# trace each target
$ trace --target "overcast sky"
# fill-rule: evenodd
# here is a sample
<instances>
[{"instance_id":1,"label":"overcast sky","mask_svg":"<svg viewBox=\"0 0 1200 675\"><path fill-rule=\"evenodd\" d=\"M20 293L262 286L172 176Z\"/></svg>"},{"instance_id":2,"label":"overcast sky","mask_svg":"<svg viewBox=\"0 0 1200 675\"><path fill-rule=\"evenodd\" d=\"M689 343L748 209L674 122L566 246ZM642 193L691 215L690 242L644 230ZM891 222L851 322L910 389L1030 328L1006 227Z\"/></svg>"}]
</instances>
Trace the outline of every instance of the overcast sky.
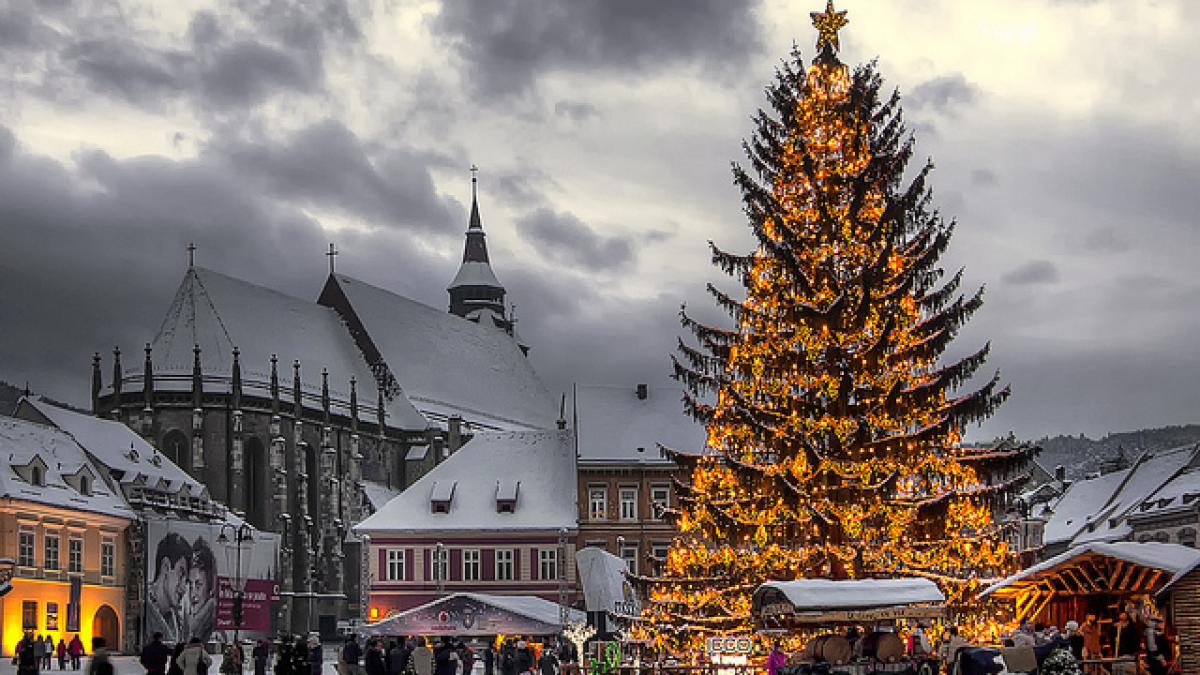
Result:
<instances>
[{"instance_id":1,"label":"overcast sky","mask_svg":"<svg viewBox=\"0 0 1200 675\"><path fill-rule=\"evenodd\" d=\"M479 164L482 214L496 273L508 289L536 367L555 392L574 382L665 384L682 301L700 316L718 319L702 289L707 280L734 287L708 264L706 240L747 251L751 240L729 170L775 65L795 40L809 56L815 37L806 14L824 1L632 0L212 0L208 1L0 0L0 377L68 401L86 404L91 352L152 339L186 267L186 242L196 241L198 264L302 297L315 298L324 280L327 242L337 242L339 270L441 308L458 262L469 203L469 165ZM840 38L845 62L877 61L888 86L899 87L919 147L938 167L932 179L938 206L959 223L946 267L965 265L967 285L987 285L987 302L952 349L962 354L986 341L1014 396L974 437L1111 431L1200 420L1200 284L1196 279L1200 201L1199 3L1188 0L972 0L843 0L851 21Z\"/></svg>"}]
</instances>

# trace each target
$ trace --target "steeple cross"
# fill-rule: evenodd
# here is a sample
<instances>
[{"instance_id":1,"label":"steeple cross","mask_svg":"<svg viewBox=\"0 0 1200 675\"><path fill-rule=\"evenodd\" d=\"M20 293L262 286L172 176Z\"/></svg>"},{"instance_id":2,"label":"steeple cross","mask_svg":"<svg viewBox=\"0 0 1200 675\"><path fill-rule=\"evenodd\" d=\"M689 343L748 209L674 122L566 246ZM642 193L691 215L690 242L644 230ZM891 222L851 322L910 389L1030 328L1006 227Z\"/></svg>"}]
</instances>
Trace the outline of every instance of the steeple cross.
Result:
<instances>
[{"instance_id":1,"label":"steeple cross","mask_svg":"<svg viewBox=\"0 0 1200 675\"><path fill-rule=\"evenodd\" d=\"M472 177L472 195L473 201L477 196L477 175L480 169L473 163L470 168L470 170Z\"/></svg>"},{"instance_id":2,"label":"steeple cross","mask_svg":"<svg viewBox=\"0 0 1200 675\"><path fill-rule=\"evenodd\" d=\"M196 250L196 246L193 242L189 242L187 247L188 257L188 267L190 268L194 267L194 254Z\"/></svg>"},{"instance_id":3,"label":"steeple cross","mask_svg":"<svg viewBox=\"0 0 1200 675\"><path fill-rule=\"evenodd\" d=\"M328 251L325 255L328 257L329 265L329 273L333 275L335 268L335 257L339 253L336 249L334 243L330 243Z\"/></svg>"}]
</instances>

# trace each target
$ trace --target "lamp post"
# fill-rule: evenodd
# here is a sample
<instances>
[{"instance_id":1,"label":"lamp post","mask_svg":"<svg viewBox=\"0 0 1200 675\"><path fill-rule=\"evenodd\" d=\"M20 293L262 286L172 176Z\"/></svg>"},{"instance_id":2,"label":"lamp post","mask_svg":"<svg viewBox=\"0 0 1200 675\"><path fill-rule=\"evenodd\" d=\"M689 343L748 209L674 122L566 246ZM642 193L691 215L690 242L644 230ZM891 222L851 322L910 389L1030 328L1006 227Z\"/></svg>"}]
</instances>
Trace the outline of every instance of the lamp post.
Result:
<instances>
[{"instance_id":1,"label":"lamp post","mask_svg":"<svg viewBox=\"0 0 1200 675\"><path fill-rule=\"evenodd\" d=\"M434 571L433 569L438 595L442 594L444 590L446 568L448 564L444 565L444 557L446 553L445 547L442 542L437 542L435 546Z\"/></svg>"},{"instance_id":2,"label":"lamp post","mask_svg":"<svg viewBox=\"0 0 1200 675\"><path fill-rule=\"evenodd\" d=\"M242 549L244 544L253 542L253 528L245 523L235 526L229 523L223 523L217 541L226 547L227 563L231 544L235 551L236 559L234 567L234 590L232 612L232 617L234 625L234 644L238 645L243 618L244 589L246 582L246 573L243 567ZM233 540L227 535L228 531L233 533Z\"/></svg>"},{"instance_id":3,"label":"lamp post","mask_svg":"<svg viewBox=\"0 0 1200 675\"><path fill-rule=\"evenodd\" d=\"M567 561L567 551L568 529L564 527L559 529L558 544L558 563L557 567L559 612L560 631L565 630L568 620L568 614Z\"/></svg>"}]
</instances>

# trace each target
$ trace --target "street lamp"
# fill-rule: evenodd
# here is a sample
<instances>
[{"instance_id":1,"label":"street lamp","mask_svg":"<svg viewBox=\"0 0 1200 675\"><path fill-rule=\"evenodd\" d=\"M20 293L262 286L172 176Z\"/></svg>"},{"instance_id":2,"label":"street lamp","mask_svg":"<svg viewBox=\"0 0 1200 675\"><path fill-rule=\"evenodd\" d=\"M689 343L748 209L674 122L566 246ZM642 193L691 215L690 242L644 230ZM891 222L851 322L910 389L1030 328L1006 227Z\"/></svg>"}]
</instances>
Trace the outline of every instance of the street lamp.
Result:
<instances>
[{"instance_id":1,"label":"street lamp","mask_svg":"<svg viewBox=\"0 0 1200 675\"><path fill-rule=\"evenodd\" d=\"M567 606L568 600L567 575L567 544L569 532L565 527L559 529L558 544L558 562L556 571L558 578L558 591L560 631L565 630L568 620L568 610Z\"/></svg>"},{"instance_id":2,"label":"street lamp","mask_svg":"<svg viewBox=\"0 0 1200 675\"><path fill-rule=\"evenodd\" d=\"M443 542L437 542L435 546L434 575L436 583L437 591L439 595L444 591L445 573L448 563L444 564L444 559L446 552Z\"/></svg>"},{"instance_id":3,"label":"street lamp","mask_svg":"<svg viewBox=\"0 0 1200 675\"><path fill-rule=\"evenodd\" d=\"M253 528L245 523L235 526L227 522L222 525L217 541L225 547L228 567L230 553L236 556L234 567L234 590L232 612L232 616L234 627L234 645L238 644L240 636L240 631L243 621L243 614L244 592L247 574L243 566L243 546L253 542ZM234 533L232 539L227 535L227 531ZM249 563L249 554L245 561Z\"/></svg>"}]
</instances>

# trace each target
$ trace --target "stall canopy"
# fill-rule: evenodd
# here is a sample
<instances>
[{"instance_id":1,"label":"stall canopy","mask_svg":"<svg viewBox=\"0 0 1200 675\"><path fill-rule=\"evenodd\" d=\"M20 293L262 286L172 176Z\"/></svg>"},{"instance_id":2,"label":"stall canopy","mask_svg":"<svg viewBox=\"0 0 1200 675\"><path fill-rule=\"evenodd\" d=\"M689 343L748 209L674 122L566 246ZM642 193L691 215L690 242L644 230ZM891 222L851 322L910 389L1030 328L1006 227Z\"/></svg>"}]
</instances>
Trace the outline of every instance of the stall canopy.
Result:
<instances>
[{"instance_id":1,"label":"stall canopy","mask_svg":"<svg viewBox=\"0 0 1200 675\"><path fill-rule=\"evenodd\" d=\"M931 580L920 578L895 578L890 579L835 580L817 579L766 582L757 588L752 598L752 613L765 624L877 621L901 618L937 617L944 614L945 596Z\"/></svg>"},{"instance_id":2,"label":"stall canopy","mask_svg":"<svg viewBox=\"0 0 1200 675\"><path fill-rule=\"evenodd\" d=\"M515 596L469 593L455 593L363 627L361 633L371 636L449 635L467 637L481 637L501 634L510 635L547 636L557 634L561 629L560 605L536 596ZM566 620L571 623L584 622L585 613L567 608Z\"/></svg>"},{"instance_id":3,"label":"stall canopy","mask_svg":"<svg viewBox=\"0 0 1200 675\"><path fill-rule=\"evenodd\" d=\"M1051 600L1082 596L1120 596L1156 593L1175 575L1200 561L1200 551L1177 544L1117 542L1084 544L1022 571L991 586L979 594L1015 599L1018 619L1037 616Z\"/></svg>"}]
</instances>

